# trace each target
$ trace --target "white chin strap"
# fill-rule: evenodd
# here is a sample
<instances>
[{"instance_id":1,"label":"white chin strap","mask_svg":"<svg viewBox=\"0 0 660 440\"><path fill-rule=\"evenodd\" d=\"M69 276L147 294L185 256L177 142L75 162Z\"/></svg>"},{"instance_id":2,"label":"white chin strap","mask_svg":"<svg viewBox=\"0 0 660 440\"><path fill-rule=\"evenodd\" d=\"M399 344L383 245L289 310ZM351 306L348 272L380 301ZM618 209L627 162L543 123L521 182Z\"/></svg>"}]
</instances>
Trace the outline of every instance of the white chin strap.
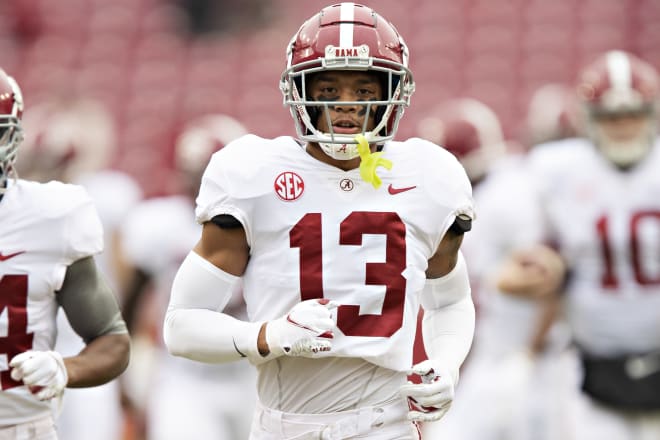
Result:
<instances>
[{"instance_id":1,"label":"white chin strap","mask_svg":"<svg viewBox=\"0 0 660 440\"><path fill-rule=\"evenodd\" d=\"M329 156L337 160L349 160L358 157L359 155L357 147L357 144L346 144L328 143L324 143L320 142L319 144L324 152Z\"/></svg>"},{"instance_id":2,"label":"white chin strap","mask_svg":"<svg viewBox=\"0 0 660 440\"><path fill-rule=\"evenodd\" d=\"M358 144L355 139L358 134L352 135L334 135L335 142L327 142L317 141L324 153L336 160L349 160L359 157ZM373 131L368 131L370 132L361 133L367 140L371 144L375 143ZM322 136L320 137L332 138L331 133L325 133L317 132ZM342 143L343 140L347 143Z\"/></svg>"}]
</instances>

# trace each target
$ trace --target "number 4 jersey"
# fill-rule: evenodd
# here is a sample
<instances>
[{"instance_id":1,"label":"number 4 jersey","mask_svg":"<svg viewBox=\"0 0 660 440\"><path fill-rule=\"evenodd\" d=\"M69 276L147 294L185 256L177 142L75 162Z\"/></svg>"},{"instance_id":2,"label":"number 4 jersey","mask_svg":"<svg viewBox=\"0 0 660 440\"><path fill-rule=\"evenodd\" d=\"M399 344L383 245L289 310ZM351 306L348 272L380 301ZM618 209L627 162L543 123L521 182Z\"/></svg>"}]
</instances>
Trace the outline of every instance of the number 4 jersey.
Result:
<instances>
[{"instance_id":1,"label":"number 4 jersey","mask_svg":"<svg viewBox=\"0 0 660 440\"><path fill-rule=\"evenodd\" d=\"M329 298L342 304L337 310L337 328L332 350L327 356L362 358L376 365L403 372L412 365L412 351L420 293L426 278L427 261L435 252L443 236L459 213L473 217L471 187L463 169L451 154L436 145L420 139L385 143L382 156L393 162L392 170L377 169L383 183L378 189L361 179L359 169L344 171L315 159L290 136L267 140L249 134L230 144L213 156L205 172L197 202L196 216L199 222L205 222L220 214L230 214L239 220L245 229L250 249L250 260L244 277L244 293L250 321L267 321L283 316L299 301L315 298Z\"/></svg>"},{"instance_id":2,"label":"number 4 jersey","mask_svg":"<svg viewBox=\"0 0 660 440\"><path fill-rule=\"evenodd\" d=\"M62 286L67 266L78 259L101 252L103 247L102 227L92 201L82 187L54 182L44 184L20 180L9 182L10 186L0 201L0 378L2 389L0 393L0 423L5 426L41 418L50 411L50 403L38 401L22 383L11 380L8 363L14 356L27 350L52 350L56 336L56 315L58 308L55 294Z\"/></svg>"}]
</instances>

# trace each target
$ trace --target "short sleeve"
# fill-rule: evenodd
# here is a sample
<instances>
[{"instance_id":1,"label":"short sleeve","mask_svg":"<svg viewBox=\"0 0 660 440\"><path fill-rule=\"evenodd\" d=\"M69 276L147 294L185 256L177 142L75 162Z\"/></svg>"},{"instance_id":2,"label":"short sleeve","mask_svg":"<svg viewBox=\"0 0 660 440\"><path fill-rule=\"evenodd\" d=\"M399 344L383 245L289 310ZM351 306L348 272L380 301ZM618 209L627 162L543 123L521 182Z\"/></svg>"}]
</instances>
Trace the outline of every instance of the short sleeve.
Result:
<instances>
[{"instance_id":1,"label":"short sleeve","mask_svg":"<svg viewBox=\"0 0 660 440\"><path fill-rule=\"evenodd\" d=\"M234 217L248 230L247 222L248 216L243 208L245 197L237 196L242 191L236 191L243 181L249 182L251 177L243 174L250 171L246 165L248 147L257 137L250 135L246 135L234 141L213 155L203 175L199 193L196 202L195 218L200 224L208 221L219 214L226 214Z\"/></svg>"},{"instance_id":2,"label":"short sleeve","mask_svg":"<svg viewBox=\"0 0 660 440\"><path fill-rule=\"evenodd\" d=\"M70 262L89 256L95 255L103 251L104 244L103 235L103 228L98 213L92 200L86 191L81 187L73 187L71 196L73 201L72 208L67 212L65 220L65 232L67 239L65 242L64 257Z\"/></svg>"}]
</instances>

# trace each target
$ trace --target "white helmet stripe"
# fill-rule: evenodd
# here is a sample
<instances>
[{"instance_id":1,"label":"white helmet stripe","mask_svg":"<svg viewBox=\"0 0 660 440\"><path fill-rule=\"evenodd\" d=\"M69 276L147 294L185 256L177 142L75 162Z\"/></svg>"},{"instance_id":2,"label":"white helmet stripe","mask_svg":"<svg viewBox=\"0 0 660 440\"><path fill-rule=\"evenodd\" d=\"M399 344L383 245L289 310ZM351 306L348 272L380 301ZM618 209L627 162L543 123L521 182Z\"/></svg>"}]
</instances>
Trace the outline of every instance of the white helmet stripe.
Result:
<instances>
[{"instance_id":1,"label":"white helmet stripe","mask_svg":"<svg viewBox=\"0 0 660 440\"><path fill-rule=\"evenodd\" d=\"M340 21L342 22L340 26L340 36L339 47L353 47L353 33L354 27L353 23L354 17L354 3L347 2L341 4L340 13Z\"/></svg>"},{"instance_id":2,"label":"white helmet stripe","mask_svg":"<svg viewBox=\"0 0 660 440\"><path fill-rule=\"evenodd\" d=\"M620 51L613 51L607 54L607 64L610 84L614 90L629 90L632 86L632 78L630 61L627 55Z\"/></svg>"}]
</instances>

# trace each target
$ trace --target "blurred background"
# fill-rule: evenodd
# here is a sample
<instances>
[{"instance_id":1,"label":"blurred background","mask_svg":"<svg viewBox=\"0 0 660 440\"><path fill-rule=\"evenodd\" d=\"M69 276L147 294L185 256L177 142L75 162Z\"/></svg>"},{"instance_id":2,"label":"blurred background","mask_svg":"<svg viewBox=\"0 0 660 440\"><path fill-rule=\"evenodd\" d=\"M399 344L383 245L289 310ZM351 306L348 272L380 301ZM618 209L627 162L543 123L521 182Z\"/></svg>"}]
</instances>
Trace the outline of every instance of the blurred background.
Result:
<instances>
[{"instance_id":1,"label":"blurred background","mask_svg":"<svg viewBox=\"0 0 660 440\"><path fill-rule=\"evenodd\" d=\"M26 108L26 141L18 158L25 168L22 177L38 171L41 179L56 178L85 184L98 205L106 232L105 270L115 285L134 339L131 371L124 375L123 390L108 389L109 397L81 396L80 406L64 402L73 427L80 425L82 407L108 420L109 427L98 426L99 416L83 417L95 434L72 434L62 416L60 431L65 439L155 440L187 437L157 433L154 427L170 430L164 419L185 427L193 416L181 413L181 391L171 391L172 408L151 408L152 403L168 402L162 376L181 383L183 375L162 367L160 330L172 276L199 234L192 215L198 180L208 157L198 151L188 180L183 179L186 165L177 161L177 154L192 158L180 135L206 115L221 114L235 118L248 131L264 137L296 134L288 109L283 106L278 83L285 64L285 47L304 20L332 2L315 0L3 0L0 5L0 66L22 86ZM441 103L456 98L475 98L492 109L502 126L498 140L525 150L535 143L575 134L571 113L570 97L577 72L595 57L612 48L630 51L660 69L660 0L362 0L396 25L411 50L410 66L418 87L397 134L398 140L422 134L423 122ZM236 408L213 408L212 420L224 414L235 433L246 429L251 412L253 379L249 376L235 380L234 398L224 399ZM184 382L198 400L204 389L211 403L232 390L207 371L198 374L199 382ZM223 146L229 131L203 128L209 148ZM103 168L116 174L99 173L93 183L80 176ZM203 438L244 438L240 433ZM221 392L207 386L206 378L222 388ZM108 404L114 404L115 418L110 418ZM77 168L67 168L74 157ZM155 389L162 397L152 399Z\"/></svg>"},{"instance_id":2,"label":"blurred background","mask_svg":"<svg viewBox=\"0 0 660 440\"><path fill-rule=\"evenodd\" d=\"M110 112L117 126L117 146L113 166L137 178L147 196L166 194L174 190L168 183L168 172L172 167L174 138L183 124L201 114L219 112L232 115L245 124L249 131L267 137L294 133L288 109L284 108L277 83L285 62L284 47L303 20L327 5L328 1L262 0L61 0L7 0L0 3L0 48L2 67L20 83L28 109L58 94L75 94L98 99ZM411 48L411 67L419 86L400 128L399 140L415 134L417 120L444 98L471 96L487 104L500 116L507 139L523 139L525 118L531 94L545 83L570 83L579 67L605 49L627 49L660 68L660 1L654 0L378 0L363 0L394 23Z\"/></svg>"}]
</instances>

